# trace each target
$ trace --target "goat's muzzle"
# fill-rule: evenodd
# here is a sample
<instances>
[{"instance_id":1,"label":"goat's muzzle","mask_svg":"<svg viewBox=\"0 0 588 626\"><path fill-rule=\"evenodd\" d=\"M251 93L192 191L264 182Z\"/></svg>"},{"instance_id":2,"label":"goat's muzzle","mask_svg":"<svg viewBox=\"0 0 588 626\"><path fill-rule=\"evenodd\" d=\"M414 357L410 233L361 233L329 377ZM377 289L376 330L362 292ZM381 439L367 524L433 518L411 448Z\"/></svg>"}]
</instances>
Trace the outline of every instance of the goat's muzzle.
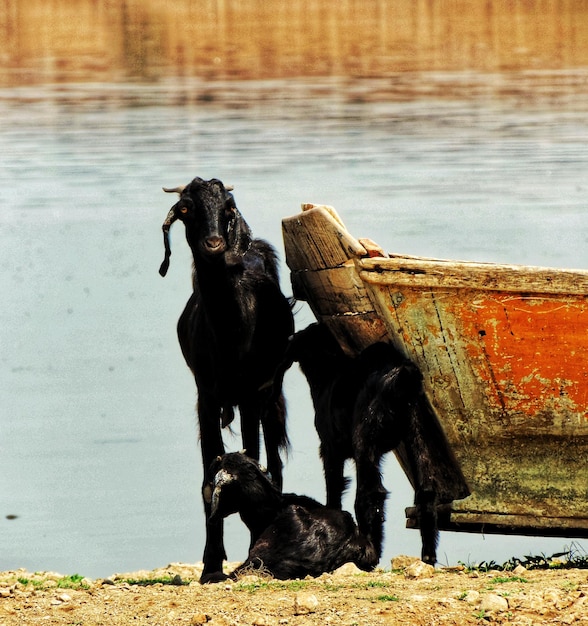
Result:
<instances>
[{"instance_id":1,"label":"goat's muzzle","mask_svg":"<svg viewBox=\"0 0 588 626\"><path fill-rule=\"evenodd\" d=\"M206 254L214 256L224 253L227 247L226 241L222 236L217 235L206 238L203 243L203 247Z\"/></svg>"},{"instance_id":2,"label":"goat's muzzle","mask_svg":"<svg viewBox=\"0 0 588 626\"><path fill-rule=\"evenodd\" d=\"M169 212L162 226L163 235L165 252L165 256L159 270L160 275L163 277L165 276L169 268L170 259L171 253L170 241L169 236L169 231L172 224L177 218L173 207Z\"/></svg>"}]
</instances>

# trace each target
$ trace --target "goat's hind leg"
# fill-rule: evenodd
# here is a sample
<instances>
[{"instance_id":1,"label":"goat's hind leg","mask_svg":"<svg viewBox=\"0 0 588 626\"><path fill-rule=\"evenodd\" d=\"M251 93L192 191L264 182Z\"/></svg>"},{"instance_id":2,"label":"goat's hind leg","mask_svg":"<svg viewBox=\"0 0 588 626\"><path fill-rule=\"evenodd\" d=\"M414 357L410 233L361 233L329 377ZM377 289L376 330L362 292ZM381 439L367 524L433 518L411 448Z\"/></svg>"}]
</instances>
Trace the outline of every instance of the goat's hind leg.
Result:
<instances>
[{"instance_id":1,"label":"goat's hind leg","mask_svg":"<svg viewBox=\"0 0 588 626\"><path fill-rule=\"evenodd\" d=\"M382 550L385 516L385 503L387 496L387 492L382 483L379 464L380 458L376 463L364 458L356 459L357 480L356 489L355 510L356 518L359 529L373 544L379 560Z\"/></svg>"},{"instance_id":2,"label":"goat's hind leg","mask_svg":"<svg viewBox=\"0 0 588 626\"><path fill-rule=\"evenodd\" d=\"M436 553L438 542L437 499L435 491L431 489L418 489L415 495L415 499L417 519L420 530L422 545L421 560L431 565L435 565L436 561Z\"/></svg>"},{"instance_id":3,"label":"goat's hind leg","mask_svg":"<svg viewBox=\"0 0 588 626\"><path fill-rule=\"evenodd\" d=\"M341 455L330 450L328 445L320 445L320 455L322 459L326 486L326 507L342 510L342 495L349 484L344 475L344 468L345 460Z\"/></svg>"}]
</instances>

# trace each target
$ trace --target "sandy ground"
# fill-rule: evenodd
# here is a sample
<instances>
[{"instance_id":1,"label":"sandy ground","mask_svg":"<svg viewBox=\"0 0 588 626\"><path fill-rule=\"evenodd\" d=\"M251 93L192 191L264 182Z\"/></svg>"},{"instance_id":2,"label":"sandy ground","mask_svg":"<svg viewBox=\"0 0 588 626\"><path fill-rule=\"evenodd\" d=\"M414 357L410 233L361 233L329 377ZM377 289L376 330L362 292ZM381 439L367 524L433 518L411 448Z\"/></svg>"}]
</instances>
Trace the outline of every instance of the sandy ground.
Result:
<instances>
[{"instance_id":1,"label":"sandy ground","mask_svg":"<svg viewBox=\"0 0 588 626\"><path fill-rule=\"evenodd\" d=\"M390 625L480 624L488 622L517 625L556 624L588 625L588 569L527 570L521 567L509 572L500 571L478 572L463 568L433 569L417 560L400 557L392 562L394 570L365 573L350 565L315 579L280 581L261 576L247 576L237 581L202 586L197 582L201 565L173 564L157 570L114 575L106 580L77 579L53 573L30 573L23 570L0 573L0 624L8 626L25 624L110 625L157 625L188 624L272 626L343 625Z\"/></svg>"}]
</instances>

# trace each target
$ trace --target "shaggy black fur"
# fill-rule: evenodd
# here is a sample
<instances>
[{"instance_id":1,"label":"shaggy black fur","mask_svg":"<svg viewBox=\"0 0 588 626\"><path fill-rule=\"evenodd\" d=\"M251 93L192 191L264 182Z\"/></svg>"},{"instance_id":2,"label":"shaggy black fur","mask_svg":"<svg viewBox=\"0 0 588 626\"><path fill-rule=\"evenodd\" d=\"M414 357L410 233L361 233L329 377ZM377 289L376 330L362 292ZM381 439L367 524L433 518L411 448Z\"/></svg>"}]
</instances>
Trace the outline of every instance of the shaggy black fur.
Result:
<instances>
[{"instance_id":1,"label":"shaggy black fur","mask_svg":"<svg viewBox=\"0 0 588 626\"><path fill-rule=\"evenodd\" d=\"M352 562L364 570L371 570L377 563L378 557L373 546L359 531L350 514L341 510L331 509L308 497L281 492L264 469L255 461L241 453L228 453L213 462L211 472L214 476L214 486L212 499L213 519L225 517L238 512L251 533L251 543L247 560L232 572L231 579L249 570L264 570L279 579L303 578L308 575L317 576L325 572L331 572L345 563Z\"/></svg>"},{"instance_id":2,"label":"shaggy black fur","mask_svg":"<svg viewBox=\"0 0 588 626\"><path fill-rule=\"evenodd\" d=\"M326 326L322 324L312 324L292 337L285 359L276 377L278 387L285 371L297 360L309 384L315 410L315 424L320 440L320 454L323 462L327 494L327 506L340 509L342 496L345 489L344 465L346 458L355 460L357 478L355 512L359 529L374 545L379 557L382 550L386 492L382 482L380 465L382 456L391 450L402 449L414 488L418 522L422 538L422 560L435 564L438 538L437 505L468 496L467 487L423 390L421 374L416 366L397 352L390 344L381 342L371 345L355 358L346 355Z\"/></svg>"},{"instance_id":3,"label":"shaggy black fur","mask_svg":"<svg viewBox=\"0 0 588 626\"><path fill-rule=\"evenodd\" d=\"M260 425L263 430L268 466L277 483L281 486L282 466L280 450L287 447L285 402L281 390L272 396L271 385L277 365L282 359L290 336L294 329L291 303L280 291L276 253L268 242L253 238L249 227L235 205L233 196L220 180L195 178L186 187L173 190L180 194L179 201L171 208L163 226L166 254L159 273L166 275L170 258L169 229L174 220L182 220L194 259L193 292L178 322L178 337L185 360L194 375L198 393L198 414L202 455L204 468L203 495L206 520L206 542L203 559L204 567L201 582L212 581L221 570L224 554L222 519L210 520L210 486L213 476L208 472L214 458L224 453L221 427L230 424L234 417L234 406L239 408L243 445L251 457L258 459L260 452Z\"/></svg>"}]
</instances>

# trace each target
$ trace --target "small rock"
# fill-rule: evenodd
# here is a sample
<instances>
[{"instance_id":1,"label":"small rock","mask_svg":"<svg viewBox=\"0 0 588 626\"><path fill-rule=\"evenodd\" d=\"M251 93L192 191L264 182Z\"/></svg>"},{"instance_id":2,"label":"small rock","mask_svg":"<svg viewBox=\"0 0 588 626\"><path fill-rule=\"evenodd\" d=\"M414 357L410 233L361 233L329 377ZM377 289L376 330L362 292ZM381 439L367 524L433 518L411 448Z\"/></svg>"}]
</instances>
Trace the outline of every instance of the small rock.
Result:
<instances>
[{"instance_id":1,"label":"small rock","mask_svg":"<svg viewBox=\"0 0 588 626\"><path fill-rule=\"evenodd\" d=\"M269 626L270 623L266 617L260 615L253 618L252 623L251 621L252 626Z\"/></svg>"},{"instance_id":2,"label":"small rock","mask_svg":"<svg viewBox=\"0 0 588 626\"><path fill-rule=\"evenodd\" d=\"M402 555L400 555L393 558L391 562L391 566L392 570L404 570L409 566L416 562L420 562L420 559L417 557Z\"/></svg>"},{"instance_id":3,"label":"small rock","mask_svg":"<svg viewBox=\"0 0 588 626\"><path fill-rule=\"evenodd\" d=\"M0 588L0 598L4 598L9 597L11 596L13 592L12 589L8 588Z\"/></svg>"},{"instance_id":4,"label":"small rock","mask_svg":"<svg viewBox=\"0 0 588 626\"><path fill-rule=\"evenodd\" d=\"M553 604L555 607L560 599L560 595L558 591L554 589L546 589L543 594L543 598L545 602Z\"/></svg>"},{"instance_id":5,"label":"small rock","mask_svg":"<svg viewBox=\"0 0 588 626\"><path fill-rule=\"evenodd\" d=\"M411 602L423 602L427 600L427 596L422 595L418 594L415 594L410 597Z\"/></svg>"},{"instance_id":6,"label":"small rock","mask_svg":"<svg viewBox=\"0 0 588 626\"><path fill-rule=\"evenodd\" d=\"M528 571L525 567L520 564L519 564L513 569L512 573L516 576L522 576L528 572Z\"/></svg>"},{"instance_id":7,"label":"small rock","mask_svg":"<svg viewBox=\"0 0 588 626\"><path fill-rule=\"evenodd\" d=\"M294 611L295 615L299 615L311 613L314 613L318 607L319 603L315 595L310 593L298 593L295 598L294 603Z\"/></svg>"},{"instance_id":8,"label":"small rock","mask_svg":"<svg viewBox=\"0 0 588 626\"><path fill-rule=\"evenodd\" d=\"M190 622L191 626L199 626L206 623L211 619L209 615L202 613L198 613L200 614L196 614L191 618Z\"/></svg>"},{"instance_id":9,"label":"small rock","mask_svg":"<svg viewBox=\"0 0 588 626\"><path fill-rule=\"evenodd\" d=\"M72 599L70 595L66 593L61 593L58 597L57 595L57 600L58 600L63 603L68 602L70 602Z\"/></svg>"},{"instance_id":10,"label":"small rock","mask_svg":"<svg viewBox=\"0 0 588 626\"><path fill-rule=\"evenodd\" d=\"M435 568L431 565L425 563L419 560L418 560L405 568L404 573L406 578L425 578L432 577L435 572Z\"/></svg>"},{"instance_id":11,"label":"small rock","mask_svg":"<svg viewBox=\"0 0 588 626\"><path fill-rule=\"evenodd\" d=\"M468 590L464 596L463 595L462 600L471 605L473 605L477 603L480 599L480 593L476 590Z\"/></svg>"},{"instance_id":12,"label":"small rock","mask_svg":"<svg viewBox=\"0 0 588 626\"><path fill-rule=\"evenodd\" d=\"M332 573L335 575L346 576L360 574L361 570L353 563L349 562L341 566Z\"/></svg>"},{"instance_id":13,"label":"small rock","mask_svg":"<svg viewBox=\"0 0 588 626\"><path fill-rule=\"evenodd\" d=\"M495 611L500 612L508 610L508 601L503 597L496 594L489 593L483 596L481 603L480 608L485 611Z\"/></svg>"}]
</instances>

